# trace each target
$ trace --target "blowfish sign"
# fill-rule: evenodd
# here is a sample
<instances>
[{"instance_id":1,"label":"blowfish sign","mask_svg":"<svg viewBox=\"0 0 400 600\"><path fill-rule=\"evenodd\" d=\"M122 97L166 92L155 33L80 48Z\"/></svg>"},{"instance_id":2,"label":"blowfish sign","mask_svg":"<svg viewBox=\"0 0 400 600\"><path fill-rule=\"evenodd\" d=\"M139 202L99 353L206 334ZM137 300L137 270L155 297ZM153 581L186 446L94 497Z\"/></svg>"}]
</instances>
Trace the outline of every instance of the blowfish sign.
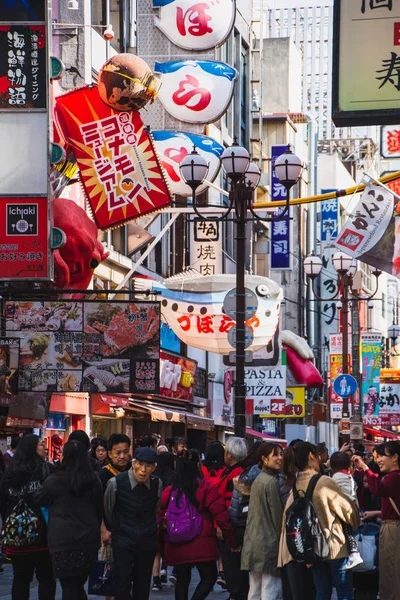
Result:
<instances>
[{"instance_id":1,"label":"blowfish sign","mask_svg":"<svg viewBox=\"0 0 400 600\"><path fill-rule=\"evenodd\" d=\"M163 63L155 63L154 71L162 75L162 86L158 97L169 114L179 120L190 123L208 124L218 120L225 112L231 100L237 72L234 68L222 62L203 60L179 60Z\"/></svg>"},{"instance_id":2,"label":"blowfish sign","mask_svg":"<svg viewBox=\"0 0 400 600\"><path fill-rule=\"evenodd\" d=\"M179 164L192 150L195 145L198 153L202 155L209 165L209 169L207 177L207 181L213 181L218 173L220 166L220 157L223 151L223 147L212 138L202 135L193 134L186 132L163 130L154 130L152 134L158 154L160 155L162 164L167 175L170 190L175 194L188 197L192 195L192 190L182 180L179 169ZM204 183L196 189L196 195L204 192L208 188L208 183Z\"/></svg>"},{"instance_id":3,"label":"blowfish sign","mask_svg":"<svg viewBox=\"0 0 400 600\"><path fill-rule=\"evenodd\" d=\"M235 18L236 7L234 0L213 0L197 2L193 0L153 0L153 8L159 8L159 17L155 19L155 24L175 45L188 50L205 50L223 44L231 32Z\"/></svg>"}]
</instances>

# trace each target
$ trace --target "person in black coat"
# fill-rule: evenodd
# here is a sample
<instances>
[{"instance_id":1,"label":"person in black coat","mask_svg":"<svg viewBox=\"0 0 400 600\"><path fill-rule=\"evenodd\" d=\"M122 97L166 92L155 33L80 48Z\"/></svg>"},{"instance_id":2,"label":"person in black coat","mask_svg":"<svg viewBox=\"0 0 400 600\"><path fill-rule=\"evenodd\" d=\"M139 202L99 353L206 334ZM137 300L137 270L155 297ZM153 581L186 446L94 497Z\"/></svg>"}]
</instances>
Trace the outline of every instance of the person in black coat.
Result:
<instances>
[{"instance_id":1,"label":"person in black coat","mask_svg":"<svg viewBox=\"0 0 400 600\"><path fill-rule=\"evenodd\" d=\"M49 477L35 495L36 503L49 508L48 543L55 576L61 581L63 600L86 600L84 585L88 577L93 563L96 559L100 545L100 527L103 513L102 502L102 487L90 464L86 448L81 442L74 440L67 442L64 447L62 461L60 470Z\"/></svg>"},{"instance_id":2,"label":"person in black coat","mask_svg":"<svg viewBox=\"0 0 400 600\"><path fill-rule=\"evenodd\" d=\"M33 513L39 520L39 535L34 544L16 547L11 540L5 540L5 548L7 556L11 558L13 569L12 600L28 599L30 586L35 573L39 584L39 600L54 600L55 596L56 586L47 544L47 535L46 524L41 511L41 505L34 499L34 493L51 473L55 470L53 466L45 462L45 448L39 437L33 434L19 438L19 443L14 456L7 466L0 485L0 511L3 521L3 527L6 526L6 521L22 498Z\"/></svg>"}]
</instances>

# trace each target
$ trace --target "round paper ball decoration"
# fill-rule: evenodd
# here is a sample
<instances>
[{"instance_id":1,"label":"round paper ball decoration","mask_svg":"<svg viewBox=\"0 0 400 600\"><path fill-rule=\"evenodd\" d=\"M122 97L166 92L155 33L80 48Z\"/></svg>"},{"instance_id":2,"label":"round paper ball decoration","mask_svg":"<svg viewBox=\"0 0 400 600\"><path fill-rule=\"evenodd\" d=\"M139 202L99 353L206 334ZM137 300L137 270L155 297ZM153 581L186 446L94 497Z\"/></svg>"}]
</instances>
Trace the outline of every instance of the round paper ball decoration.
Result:
<instances>
[{"instance_id":1,"label":"round paper ball decoration","mask_svg":"<svg viewBox=\"0 0 400 600\"><path fill-rule=\"evenodd\" d=\"M152 103L157 95L160 85L160 80L154 76L146 62L138 56L127 53L123 53L115 56L108 60L103 66L100 71L98 83L98 88L101 99L108 105L114 109L120 111L132 111L142 109L148 102Z\"/></svg>"}]
</instances>

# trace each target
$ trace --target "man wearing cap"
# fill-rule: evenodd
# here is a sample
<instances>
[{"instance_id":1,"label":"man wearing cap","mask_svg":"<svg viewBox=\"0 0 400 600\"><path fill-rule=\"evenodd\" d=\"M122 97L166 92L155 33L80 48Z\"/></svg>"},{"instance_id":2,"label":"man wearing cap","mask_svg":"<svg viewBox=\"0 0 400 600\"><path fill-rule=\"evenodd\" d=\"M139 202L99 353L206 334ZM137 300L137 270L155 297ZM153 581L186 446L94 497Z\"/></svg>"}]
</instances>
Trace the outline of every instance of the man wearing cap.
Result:
<instances>
[{"instance_id":1,"label":"man wearing cap","mask_svg":"<svg viewBox=\"0 0 400 600\"><path fill-rule=\"evenodd\" d=\"M157 452L151 448L143 447L136 450L132 464L132 468L111 479L107 485L104 500L104 505L107 521L111 527L111 539L113 551L117 590L115 596L116 600L148 600L149 596L153 562L157 549L157 528L156 517L160 508L162 487L162 481L152 475L156 467Z\"/></svg>"}]
</instances>

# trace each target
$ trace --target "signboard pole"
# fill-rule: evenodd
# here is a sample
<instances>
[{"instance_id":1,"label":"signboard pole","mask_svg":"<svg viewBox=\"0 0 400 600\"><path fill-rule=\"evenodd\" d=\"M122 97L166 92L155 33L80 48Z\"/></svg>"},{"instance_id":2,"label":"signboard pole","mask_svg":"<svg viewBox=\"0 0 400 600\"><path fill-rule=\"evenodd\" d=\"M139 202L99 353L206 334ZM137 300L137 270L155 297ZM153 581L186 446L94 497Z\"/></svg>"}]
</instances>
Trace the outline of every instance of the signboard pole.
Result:
<instances>
[{"instance_id":1,"label":"signboard pole","mask_svg":"<svg viewBox=\"0 0 400 600\"><path fill-rule=\"evenodd\" d=\"M246 431L245 411L246 407L245 360L245 351L246 347L245 332L245 319L246 307L245 284L245 256L246 234L246 191L242 189L242 186L238 186L237 193L237 206L238 206L236 226L237 258L236 273L236 370L235 393L235 411L234 428L236 436L244 438Z\"/></svg>"},{"instance_id":2,"label":"signboard pole","mask_svg":"<svg viewBox=\"0 0 400 600\"><path fill-rule=\"evenodd\" d=\"M342 342L342 362L343 374L348 374L348 325L349 307L348 284L348 279L346 274L343 274L341 279L342 289L341 299L342 305L341 316ZM349 414L349 408L350 402L348 396L343 399L343 417L347 417Z\"/></svg>"}]
</instances>

